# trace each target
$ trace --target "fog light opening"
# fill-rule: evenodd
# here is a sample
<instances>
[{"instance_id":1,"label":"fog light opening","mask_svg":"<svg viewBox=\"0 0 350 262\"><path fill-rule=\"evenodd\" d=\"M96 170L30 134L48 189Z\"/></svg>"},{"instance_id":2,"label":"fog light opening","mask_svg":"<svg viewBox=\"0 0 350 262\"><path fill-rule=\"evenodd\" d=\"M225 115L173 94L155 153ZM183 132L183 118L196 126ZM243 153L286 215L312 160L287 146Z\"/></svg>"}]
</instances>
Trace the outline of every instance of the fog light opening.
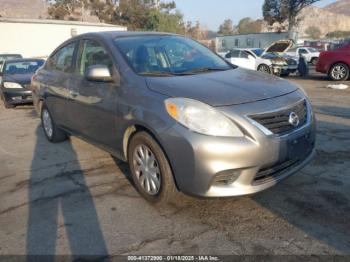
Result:
<instances>
[{"instance_id":1,"label":"fog light opening","mask_svg":"<svg viewBox=\"0 0 350 262\"><path fill-rule=\"evenodd\" d=\"M229 171L224 171L217 174L214 179L213 184L213 185L220 186L225 186L233 184L238 178L240 176L241 172L240 170L227 170Z\"/></svg>"}]
</instances>

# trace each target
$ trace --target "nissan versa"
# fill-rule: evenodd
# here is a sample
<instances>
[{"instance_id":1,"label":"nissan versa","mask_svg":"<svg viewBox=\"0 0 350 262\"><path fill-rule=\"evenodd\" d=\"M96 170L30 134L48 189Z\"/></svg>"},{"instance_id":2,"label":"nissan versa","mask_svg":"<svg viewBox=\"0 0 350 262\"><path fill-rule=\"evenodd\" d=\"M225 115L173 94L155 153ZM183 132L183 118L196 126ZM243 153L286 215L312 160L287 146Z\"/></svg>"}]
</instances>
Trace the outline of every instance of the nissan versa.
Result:
<instances>
[{"instance_id":1,"label":"nissan versa","mask_svg":"<svg viewBox=\"0 0 350 262\"><path fill-rule=\"evenodd\" d=\"M68 135L76 135L106 150L116 157L128 162L133 182L142 196L153 202L168 202L180 191L197 197L224 197L251 194L268 188L297 171L310 161L314 153L315 141L315 120L309 100L301 88L279 78L258 72L242 69L230 64L197 42L181 36L171 34L130 32L106 32L81 35L69 40L56 49L32 80L33 98L36 109L40 113L44 132L49 141L54 143L64 141Z\"/></svg>"}]
</instances>

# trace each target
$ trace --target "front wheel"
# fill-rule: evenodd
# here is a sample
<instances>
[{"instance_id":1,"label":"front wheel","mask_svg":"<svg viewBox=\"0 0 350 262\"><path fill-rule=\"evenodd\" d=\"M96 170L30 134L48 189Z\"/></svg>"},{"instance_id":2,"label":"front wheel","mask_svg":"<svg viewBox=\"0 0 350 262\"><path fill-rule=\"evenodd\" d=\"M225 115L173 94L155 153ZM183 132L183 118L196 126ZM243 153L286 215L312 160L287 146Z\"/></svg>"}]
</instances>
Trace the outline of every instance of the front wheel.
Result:
<instances>
[{"instance_id":1,"label":"front wheel","mask_svg":"<svg viewBox=\"0 0 350 262\"><path fill-rule=\"evenodd\" d=\"M316 65L318 61L318 58L316 57L315 57L311 59L311 63L313 66L317 66Z\"/></svg>"},{"instance_id":2,"label":"front wheel","mask_svg":"<svg viewBox=\"0 0 350 262\"><path fill-rule=\"evenodd\" d=\"M257 71L269 74L271 74L271 70L270 67L264 64L260 65L259 64Z\"/></svg>"},{"instance_id":3,"label":"front wheel","mask_svg":"<svg viewBox=\"0 0 350 262\"><path fill-rule=\"evenodd\" d=\"M334 81L344 81L348 79L349 77L349 68L346 64L342 63L338 63L334 65L333 65L330 70L329 74L330 78Z\"/></svg>"},{"instance_id":4,"label":"front wheel","mask_svg":"<svg viewBox=\"0 0 350 262\"><path fill-rule=\"evenodd\" d=\"M172 171L168 161L163 151L157 142L146 132L139 132L132 137L128 147L128 161L131 174L135 186L141 195L147 200L154 203L161 204L169 203L174 200L178 192L174 181Z\"/></svg>"},{"instance_id":5,"label":"front wheel","mask_svg":"<svg viewBox=\"0 0 350 262\"><path fill-rule=\"evenodd\" d=\"M58 128L53 119L47 107L43 106L41 113L41 121L44 133L48 140L53 143L57 143L62 142L67 139L66 135L62 130Z\"/></svg>"}]
</instances>

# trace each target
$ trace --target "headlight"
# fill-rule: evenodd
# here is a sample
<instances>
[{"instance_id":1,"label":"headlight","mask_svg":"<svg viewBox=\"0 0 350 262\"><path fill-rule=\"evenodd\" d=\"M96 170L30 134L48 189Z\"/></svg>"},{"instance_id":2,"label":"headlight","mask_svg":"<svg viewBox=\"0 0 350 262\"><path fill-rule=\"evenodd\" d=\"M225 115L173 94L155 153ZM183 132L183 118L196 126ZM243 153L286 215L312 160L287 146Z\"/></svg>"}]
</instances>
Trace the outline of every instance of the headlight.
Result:
<instances>
[{"instance_id":1,"label":"headlight","mask_svg":"<svg viewBox=\"0 0 350 262\"><path fill-rule=\"evenodd\" d=\"M4 84L3 84L5 88L14 88L18 89L19 88L23 88L20 84L12 82L4 82Z\"/></svg>"},{"instance_id":2,"label":"headlight","mask_svg":"<svg viewBox=\"0 0 350 262\"><path fill-rule=\"evenodd\" d=\"M208 105L198 101L190 99L184 98L172 98L165 100L165 106L169 115L182 125L197 133L214 136L229 137L240 137L244 136L238 127L228 118L223 114L212 107Z\"/></svg>"}]
</instances>

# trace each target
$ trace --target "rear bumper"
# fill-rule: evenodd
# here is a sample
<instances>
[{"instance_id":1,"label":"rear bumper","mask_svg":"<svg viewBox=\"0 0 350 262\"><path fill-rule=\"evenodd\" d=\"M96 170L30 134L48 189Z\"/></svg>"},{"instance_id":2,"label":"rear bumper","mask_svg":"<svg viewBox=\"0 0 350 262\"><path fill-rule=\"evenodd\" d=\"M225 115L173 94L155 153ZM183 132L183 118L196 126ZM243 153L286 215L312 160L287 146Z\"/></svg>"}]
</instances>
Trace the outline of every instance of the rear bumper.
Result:
<instances>
[{"instance_id":1,"label":"rear bumper","mask_svg":"<svg viewBox=\"0 0 350 262\"><path fill-rule=\"evenodd\" d=\"M32 97L32 91L27 89L9 89L3 88L2 90L3 96L7 103L12 104L10 105L28 104L33 102Z\"/></svg>"}]
</instances>

